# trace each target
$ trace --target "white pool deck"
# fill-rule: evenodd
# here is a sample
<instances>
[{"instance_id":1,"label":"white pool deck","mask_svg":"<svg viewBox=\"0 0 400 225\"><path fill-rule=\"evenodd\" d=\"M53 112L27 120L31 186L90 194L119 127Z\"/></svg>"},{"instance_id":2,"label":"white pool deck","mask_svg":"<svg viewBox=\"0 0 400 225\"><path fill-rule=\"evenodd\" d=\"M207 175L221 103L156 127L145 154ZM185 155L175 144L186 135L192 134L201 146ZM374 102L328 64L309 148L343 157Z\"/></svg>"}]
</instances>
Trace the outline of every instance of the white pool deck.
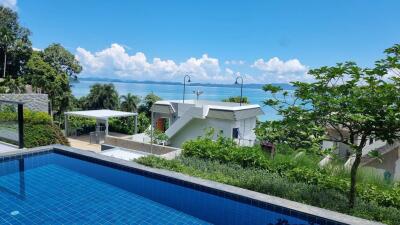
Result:
<instances>
[{"instance_id":1,"label":"white pool deck","mask_svg":"<svg viewBox=\"0 0 400 225\"><path fill-rule=\"evenodd\" d=\"M0 153L4 153L18 150L18 148L16 146L10 145L6 143L0 142Z\"/></svg>"},{"instance_id":2,"label":"white pool deck","mask_svg":"<svg viewBox=\"0 0 400 225\"><path fill-rule=\"evenodd\" d=\"M145 156L149 155L151 154L143 152L131 150L120 148L116 147L118 148L115 148L103 151L100 154L117 158L129 161Z\"/></svg>"}]
</instances>

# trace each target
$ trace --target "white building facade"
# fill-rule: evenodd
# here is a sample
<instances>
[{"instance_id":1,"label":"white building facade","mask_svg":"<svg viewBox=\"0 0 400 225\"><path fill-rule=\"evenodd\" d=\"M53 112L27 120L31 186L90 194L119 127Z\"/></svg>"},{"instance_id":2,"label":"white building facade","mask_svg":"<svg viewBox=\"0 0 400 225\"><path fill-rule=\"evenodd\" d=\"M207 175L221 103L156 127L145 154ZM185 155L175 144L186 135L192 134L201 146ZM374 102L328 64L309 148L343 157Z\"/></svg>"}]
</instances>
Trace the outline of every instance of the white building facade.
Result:
<instances>
[{"instance_id":1,"label":"white building facade","mask_svg":"<svg viewBox=\"0 0 400 225\"><path fill-rule=\"evenodd\" d=\"M246 146L253 146L256 139L254 129L256 126L257 116L263 114L261 107L255 104L244 104L212 101L192 100L186 100L184 103L180 100L171 100L167 101L159 101L154 104L152 108L153 126L157 129L165 133L169 138L169 145L176 147L180 147L184 142L204 135L205 131L210 128L215 129L214 139L219 134L229 138L233 138L239 145Z\"/></svg>"}]
</instances>

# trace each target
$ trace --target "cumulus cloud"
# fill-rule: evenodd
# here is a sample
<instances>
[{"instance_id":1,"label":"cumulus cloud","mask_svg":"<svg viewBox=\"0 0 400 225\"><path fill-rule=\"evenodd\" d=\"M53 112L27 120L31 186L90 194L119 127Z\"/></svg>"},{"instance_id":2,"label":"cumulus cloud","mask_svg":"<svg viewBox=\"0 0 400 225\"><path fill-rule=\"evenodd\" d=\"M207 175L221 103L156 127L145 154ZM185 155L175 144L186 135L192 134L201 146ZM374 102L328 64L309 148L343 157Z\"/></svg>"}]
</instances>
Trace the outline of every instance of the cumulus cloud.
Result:
<instances>
[{"instance_id":1,"label":"cumulus cloud","mask_svg":"<svg viewBox=\"0 0 400 225\"><path fill-rule=\"evenodd\" d=\"M299 80L303 81L307 81L313 78L307 74L308 67L304 65L297 59L291 59L286 61L282 60L277 57L272 58L268 60L261 59L263 58L257 60L253 63L252 67L262 72L261 79L266 80L272 80L272 82L284 82L299 81Z\"/></svg>"},{"instance_id":2,"label":"cumulus cloud","mask_svg":"<svg viewBox=\"0 0 400 225\"><path fill-rule=\"evenodd\" d=\"M245 61L241 60L233 60L223 61L222 66L219 59L211 57L207 54L197 57L191 57L181 62L177 62L173 60L157 58L148 59L144 52L128 53L126 47L120 44L114 43L109 47L99 51L93 52L81 47L77 47L75 57L83 65L83 76L110 77L137 80L176 81L181 81L184 74L190 74L192 78L193 82L212 83L232 83L236 77L240 75L245 78L245 83L258 83L287 82L299 80L306 81L311 77L307 75L308 67L304 65L297 59L293 59L286 61L281 60L275 57L268 60L260 59L256 60L252 65L246 65ZM236 65L242 65L239 72Z\"/></svg>"},{"instance_id":3,"label":"cumulus cloud","mask_svg":"<svg viewBox=\"0 0 400 225\"><path fill-rule=\"evenodd\" d=\"M82 65L84 70L83 74L106 76L114 75L115 76L138 80L178 80L185 74L190 74L195 82L227 82L232 79L232 74L228 73L220 67L219 59L209 57L206 53L199 58L192 57L183 62L179 63L169 59L165 60L158 58L154 58L149 61L143 52L138 52L132 55L128 54L122 45L114 43L108 48L94 53L80 47L77 48L75 57Z\"/></svg>"},{"instance_id":4,"label":"cumulus cloud","mask_svg":"<svg viewBox=\"0 0 400 225\"><path fill-rule=\"evenodd\" d=\"M10 8L14 10L18 9L17 8L17 0L0 0L0 5L6 7Z\"/></svg>"}]
</instances>

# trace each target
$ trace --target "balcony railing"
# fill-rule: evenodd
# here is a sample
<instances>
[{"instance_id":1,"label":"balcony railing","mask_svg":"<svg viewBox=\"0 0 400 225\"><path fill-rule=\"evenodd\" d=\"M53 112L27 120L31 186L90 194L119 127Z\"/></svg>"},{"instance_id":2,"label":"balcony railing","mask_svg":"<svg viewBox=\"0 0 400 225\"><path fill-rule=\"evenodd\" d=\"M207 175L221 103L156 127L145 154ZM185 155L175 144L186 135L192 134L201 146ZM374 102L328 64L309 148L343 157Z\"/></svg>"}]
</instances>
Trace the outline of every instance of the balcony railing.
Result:
<instances>
[{"instance_id":1,"label":"balcony railing","mask_svg":"<svg viewBox=\"0 0 400 225\"><path fill-rule=\"evenodd\" d=\"M0 141L15 145L22 149L24 146L24 127L23 102L3 100L0 100Z\"/></svg>"}]
</instances>

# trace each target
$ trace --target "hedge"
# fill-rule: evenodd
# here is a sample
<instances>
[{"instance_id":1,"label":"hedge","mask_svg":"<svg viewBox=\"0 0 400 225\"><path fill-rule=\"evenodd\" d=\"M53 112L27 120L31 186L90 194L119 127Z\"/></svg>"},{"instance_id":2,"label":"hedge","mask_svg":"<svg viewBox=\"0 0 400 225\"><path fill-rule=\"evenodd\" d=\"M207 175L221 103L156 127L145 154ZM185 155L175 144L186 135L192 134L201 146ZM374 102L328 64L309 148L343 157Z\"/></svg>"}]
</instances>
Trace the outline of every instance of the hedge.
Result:
<instances>
[{"instance_id":1,"label":"hedge","mask_svg":"<svg viewBox=\"0 0 400 225\"><path fill-rule=\"evenodd\" d=\"M301 160L294 160L291 155L292 160L283 160L279 161L270 159L259 147L242 147L238 146L231 140L226 138L220 137L215 141L207 137L200 137L196 139L188 141L183 144L183 155L186 157L194 157L215 160L225 163L236 163L243 167L252 167L262 169L271 173L275 173L287 178L294 182L301 182L309 184L316 185L320 188L325 189L334 189L343 193L346 195L350 187L350 178L334 176L328 170L318 167L315 161L315 167L305 166ZM357 184L357 195L362 199L369 202L373 202L379 205L387 207L394 207L400 209L400 187L384 188L379 187L373 184L363 183ZM310 154L306 157L312 157Z\"/></svg>"}]
</instances>

